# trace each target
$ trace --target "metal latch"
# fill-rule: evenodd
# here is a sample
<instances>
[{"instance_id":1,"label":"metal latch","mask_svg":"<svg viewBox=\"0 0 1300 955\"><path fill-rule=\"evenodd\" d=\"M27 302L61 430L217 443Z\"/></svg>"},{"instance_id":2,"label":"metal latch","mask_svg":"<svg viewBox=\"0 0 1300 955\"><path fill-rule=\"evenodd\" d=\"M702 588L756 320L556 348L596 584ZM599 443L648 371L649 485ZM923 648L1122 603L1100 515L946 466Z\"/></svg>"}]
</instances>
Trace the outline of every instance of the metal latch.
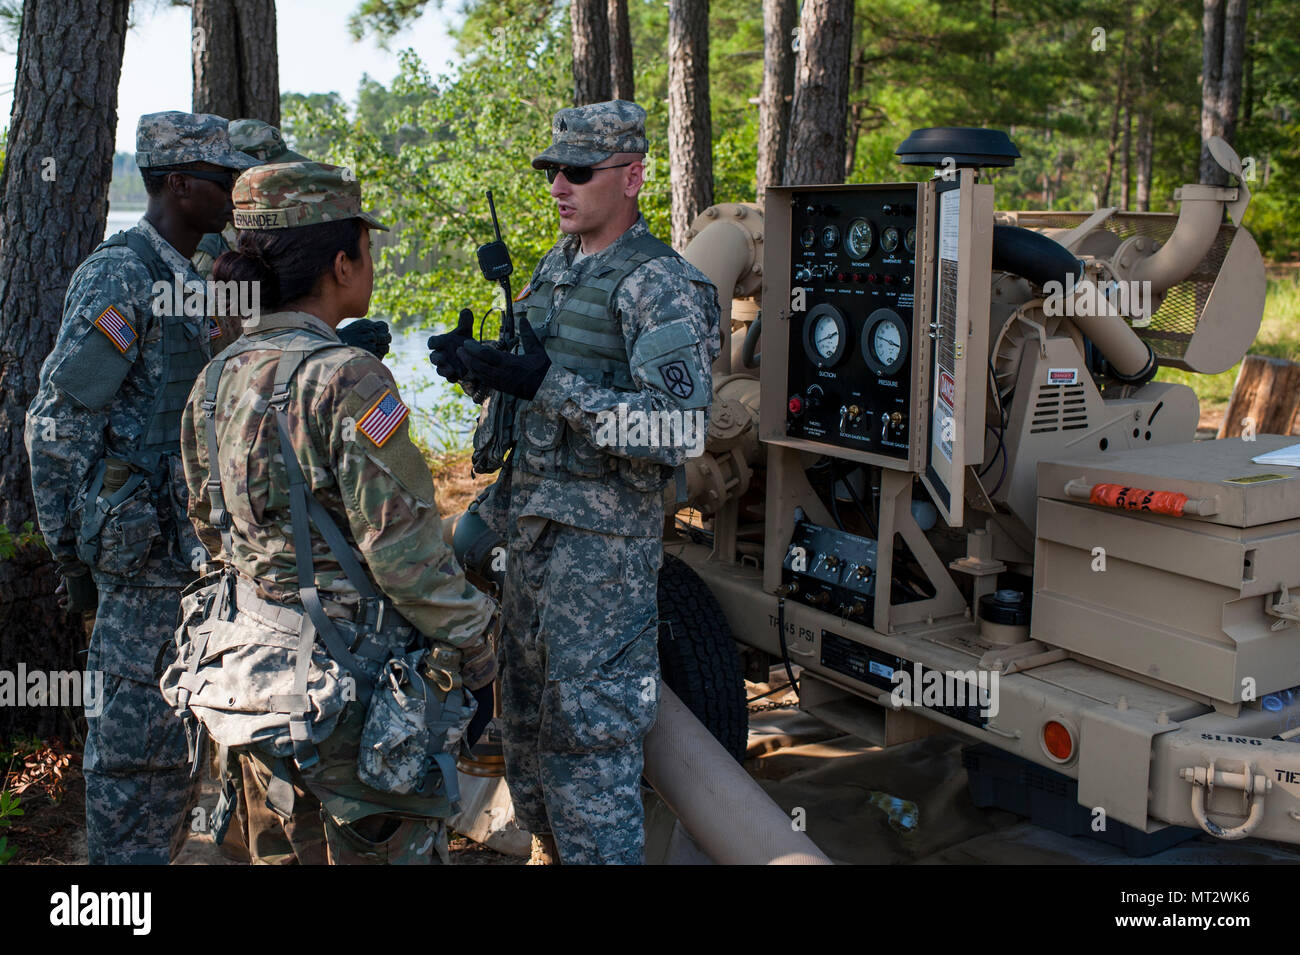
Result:
<instances>
[{"instance_id":1,"label":"metal latch","mask_svg":"<svg viewBox=\"0 0 1300 955\"><path fill-rule=\"evenodd\" d=\"M1249 836L1263 819L1263 806L1265 795L1272 787L1272 780L1265 776L1254 773L1251 764L1247 763L1242 773L1216 771L1213 759L1207 767L1191 767L1180 770L1179 776L1192 784L1191 811L1197 822L1206 833L1225 840L1236 840ZM1222 827L1208 818L1205 807L1216 785L1241 791L1242 797L1242 815L1248 817L1239 826L1228 828Z\"/></svg>"},{"instance_id":2,"label":"metal latch","mask_svg":"<svg viewBox=\"0 0 1300 955\"><path fill-rule=\"evenodd\" d=\"M1275 632L1286 628L1293 622L1300 622L1300 603L1293 600L1290 596L1286 584L1280 583L1277 601L1266 606L1266 614L1279 618L1271 625L1270 630Z\"/></svg>"}]
</instances>

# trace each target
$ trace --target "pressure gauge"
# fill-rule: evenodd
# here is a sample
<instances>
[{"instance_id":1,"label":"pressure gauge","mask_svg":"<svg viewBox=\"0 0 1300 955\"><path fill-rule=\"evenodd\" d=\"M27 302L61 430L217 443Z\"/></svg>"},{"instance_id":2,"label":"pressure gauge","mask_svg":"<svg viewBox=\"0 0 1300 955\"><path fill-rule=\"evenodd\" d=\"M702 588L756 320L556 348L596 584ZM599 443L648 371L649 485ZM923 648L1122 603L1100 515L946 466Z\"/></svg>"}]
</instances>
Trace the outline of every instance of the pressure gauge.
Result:
<instances>
[{"instance_id":1,"label":"pressure gauge","mask_svg":"<svg viewBox=\"0 0 1300 955\"><path fill-rule=\"evenodd\" d=\"M802 230L800 237L800 243L803 248L807 249L812 248L816 241L817 237L816 231L811 225Z\"/></svg>"},{"instance_id":2,"label":"pressure gauge","mask_svg":"<svg viewBox=\"0 0 1300 955\"><path fill-rule=\"evenodd\" d=\"M845 249L851 259L858 260L865 259L871 249L874 239L874 234L872 226L867 220L859 218L851 223L845 236Z\"/></svg>"},{"instance_id":3,"label":"pressure gauge","mask_svg":"<svg viewBox=\"0 0 1300 955\"><path fill-rule=\"evenodd\" d=\"M910 347L910 335L907 325L899 315L891 309L881 308L871 313L863 327L861 350L865 363L879 376L894 376L906 365Z\"/></svg>"},{"instance_id":4,"label":"pressure gauge","mask_svg":"<svg viewBox=\"0 0 1300 955\"><path fill-rule=\"evenodd\" d=\"M915 252L916 232L915 226L906 230L904 237L904 244L907 251L911 252Z\"/></svg>"},{"instance_id":5,"label":"pressure gauge","mask_svg":"<svg viewBox=\"0 0 1300 955\"><path fill-rule=\"evenodd\" d=\"M809 361L818 368L830 368L842 359L848 344L848 328L842 312L834 306L822 303L810 310L805 320L803 340L805 353Z\"/></svg>"},{"instance_id":6,"label":"pressure gauge","mask_svg":"<svg viewBox=\"0 0 1300 955\"><path fill-rule=\"evenodd\" d=\"M826 225L821 232L821 244L823 248L828 251L834 250L838 246L840 239L840 232L837 226L833 225Z\"/></svg>"},{"instance_id":7,"label":"pressure gauge","mask_svg":"<svg viewBox=\"0 0 1300 955\"><path fill-rule=\"evenodd\" d=\"M899 244L900 238L900 233L898 229L892 226L883 230L881 234L881 246L883 251L888 254L895 252Z\"/></svg>"}]
</instances>

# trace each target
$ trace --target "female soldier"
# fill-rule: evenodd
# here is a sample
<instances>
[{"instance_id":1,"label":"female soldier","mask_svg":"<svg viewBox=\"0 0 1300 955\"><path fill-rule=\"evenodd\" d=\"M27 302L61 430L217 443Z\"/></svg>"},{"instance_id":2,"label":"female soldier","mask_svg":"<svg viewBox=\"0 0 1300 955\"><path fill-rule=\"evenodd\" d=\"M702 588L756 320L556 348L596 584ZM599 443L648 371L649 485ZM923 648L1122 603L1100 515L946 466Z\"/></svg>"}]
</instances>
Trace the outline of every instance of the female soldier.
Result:
<instances>
[{"instance_id":1,"label":"female soldier","mask_svg":"<svg viewBox=\"0 0 1300 955\"><path fill-rule=\"evenodd\" d=\"M239 247L217 259L214 279L259 282L264 313L246 320L244 336L207 367L190 395L181 435L191 518L210 553L227 567L221 579L193 597L177 640L182 652L162 682L181 713L193 713L229 755L221 810L240 772L248 802L248 843L254 863L428 863L446 859L445 819L455 800L455 750L472 704L462 693L490 686L495 674L493 602L468 584L442 536L430 471L409 437L408 413L389 371L373 354L342 344L334 331L342 320L367 314L374 279L368 230L386 228L361 210L360 184L342 168L307 161L260 166L233 188Z\"/></svg>"}]
</instances>

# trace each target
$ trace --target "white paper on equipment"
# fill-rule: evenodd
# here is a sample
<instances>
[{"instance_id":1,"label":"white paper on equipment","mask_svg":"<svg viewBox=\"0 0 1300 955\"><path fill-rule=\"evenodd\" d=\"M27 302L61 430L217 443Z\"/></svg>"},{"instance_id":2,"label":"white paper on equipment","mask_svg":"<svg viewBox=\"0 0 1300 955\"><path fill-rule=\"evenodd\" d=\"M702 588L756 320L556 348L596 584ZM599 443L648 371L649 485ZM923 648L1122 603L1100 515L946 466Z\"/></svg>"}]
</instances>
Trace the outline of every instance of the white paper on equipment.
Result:
<instances>
[{"instance_id":1,"label":"white paper on equipment","mask_svg":"<svg viewBox=\"0 0 1300 955\"><path fill-rule=\"evenodd\" d=\"M1265 465L1277 465L1295 467L1300 467L1300 444L1275 450L1252 458L1253 463Z\"/></svg>"}]
</instances>

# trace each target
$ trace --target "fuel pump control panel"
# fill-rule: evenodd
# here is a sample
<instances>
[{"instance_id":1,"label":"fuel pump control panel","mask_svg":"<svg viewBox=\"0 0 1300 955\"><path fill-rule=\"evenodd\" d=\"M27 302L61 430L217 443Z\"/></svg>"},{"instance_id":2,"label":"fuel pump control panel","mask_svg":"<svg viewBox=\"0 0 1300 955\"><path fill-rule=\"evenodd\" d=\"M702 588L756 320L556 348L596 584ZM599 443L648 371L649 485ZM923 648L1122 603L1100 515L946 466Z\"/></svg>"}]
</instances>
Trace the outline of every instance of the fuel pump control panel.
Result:
<instances>
[{"instance_id":1,"label":"fuel pump control panel","mask_svg":"<svg viewBox=\"0 0 1300 955\"><path fill-rule=\"evenodd\" d=\"M913 318L917 271L919 185L894 184L847 190L797 190L791 192L790 281L791 296L785 428L787 435L906 461L914 429L923 425L912 420L911 404L915 329Z\"/></svg>"}]
</instances>

